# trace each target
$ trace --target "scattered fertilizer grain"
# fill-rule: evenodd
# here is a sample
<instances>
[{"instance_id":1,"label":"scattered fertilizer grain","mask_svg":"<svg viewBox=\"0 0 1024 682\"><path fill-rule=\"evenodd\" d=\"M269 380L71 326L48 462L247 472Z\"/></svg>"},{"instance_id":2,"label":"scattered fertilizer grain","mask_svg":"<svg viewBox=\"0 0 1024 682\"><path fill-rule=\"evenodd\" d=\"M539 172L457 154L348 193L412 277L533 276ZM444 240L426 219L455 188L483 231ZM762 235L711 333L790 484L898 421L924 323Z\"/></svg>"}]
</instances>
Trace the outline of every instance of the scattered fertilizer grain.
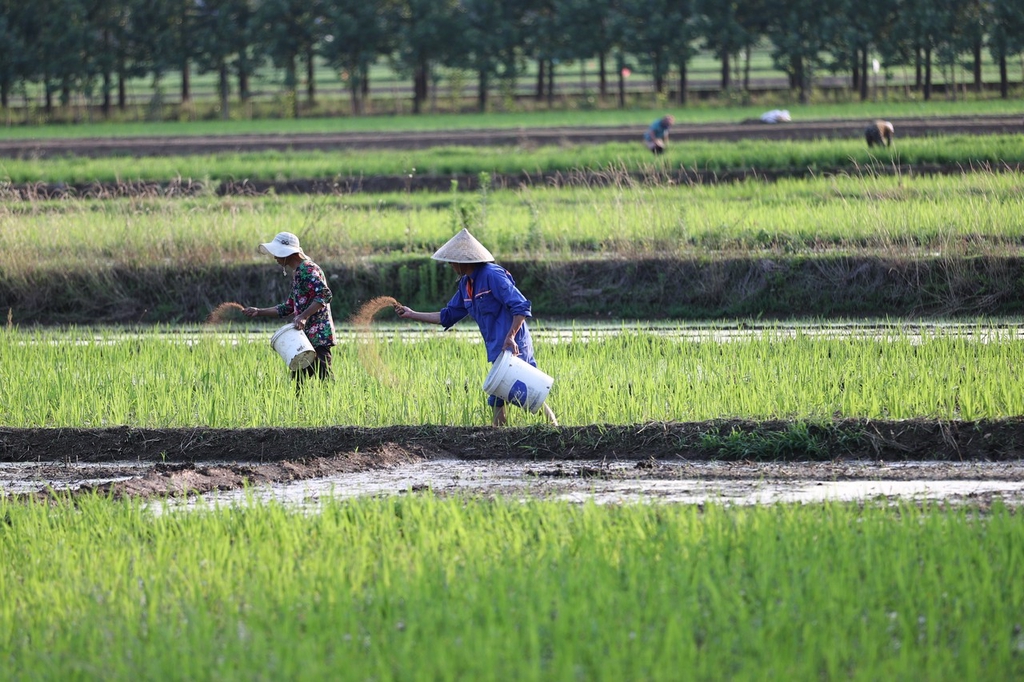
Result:
<instances>
[{"instance_id":1,"label":"scattered fertilizer grain","mask_svg":"<svg viewBox=\"0 0 1024 682\"><path fill-rule=\"evenodd\" d=\"M236 302L224 302L217 306L208 316L206 320L206 324L223 324L233 322L242 322L245 318L242 312L243 306Z\"/></svg>"},{"instance_id":2,"label":"scattered fertilizer grain","mask_svg":"<svg viewBox=\"0 0 1024 682\"><path fill-rule=\"evenodd\" d=\"M351 321L354 325L365 328L370 326L375 315L386 308L393 308L399 304L397 300L389 296L381 296L372 299L361 306L353 317Z\"/></svg>"},{"instance_id":3,"label":"scattered fertilizer grain","mask_svg":"<svg viewBox=\"0 0 1024 682\"><path fill-rule=\"evenodd\" d=\"M373 333L360 334L357 345L358 355L361 363L368 373L389 386L397 386L397 380L394 376L384 365L377 347L377 339ZM391 309L400 304L397 300L389 296L381 296L372 299L361 306L351 319L351 323L358 329L365 332L370 332L370 327L376 314L385 309Z\"/></svg>"}]
</instances>

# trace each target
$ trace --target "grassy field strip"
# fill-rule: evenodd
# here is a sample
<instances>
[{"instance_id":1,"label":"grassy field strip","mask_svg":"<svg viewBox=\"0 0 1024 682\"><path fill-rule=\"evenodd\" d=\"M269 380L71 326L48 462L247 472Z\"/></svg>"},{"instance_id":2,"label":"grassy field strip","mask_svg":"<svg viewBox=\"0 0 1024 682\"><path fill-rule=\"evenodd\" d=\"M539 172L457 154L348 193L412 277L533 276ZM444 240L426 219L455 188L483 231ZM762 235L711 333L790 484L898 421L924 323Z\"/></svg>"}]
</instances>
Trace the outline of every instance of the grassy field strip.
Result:
<instances>
[{"instance_id":1,"label":"grassy field strip","mask_svg":"<svg viewBox=\"0 0 1024 682\"><path fill-rule=\"evenodd\" d=\"M424 258L462 226L467 226L501 258L564 258L704 255L709 250L750 254L848 252L883 249L895 257L913 254L935 256L1017 251L1024 241L1024 173L975 173L956 177L900 178L863 176L722 186L541 189L429 198L415 195L375 199L367 196L240 199L132 200L0 204L0 273L11 279L58 276L61 271L88 269L100 277L116 268L195 267L233 262L262 263L253 246L286 227L299 234L306 249L320 264L351 263L368 256Z\"/></svg>"},{"instance_id":2,"label":"grassy field strip","mask_svg":"<svg viewBox=\"0 0 1024 682\"><path fill-rule=\"evenodd\" d=\"M671 112L679 124L694 123L737 122L757 117L767 109L775 108L775 104L752 106L724 106L714 103L703 106L696 104L680 109L670 104L653 110L586 109L528 112L402 115L318 118L171 122L123 122L44 126L0 126L0 139L67 138L263 134L361 132L404 130L441 131L458 131L466 129L572 127L623 125L647 126L653 119ZM820 103L807 105L788 105L794 121L862 118L866 121L877 118L993 115L1013 115L1021 112L1020 100L987 100Z\"/></svg>"},{"instance_id":3,"label":"grassy field strip","mask_svg":"<svg viewBox=\"0 0 1024 682\"><path fill-rule=\"evenodd\" d=\"M697 421L722 418L779 419L887 418L994 419L1024 414L1024 342L1015 331L997 330L983 343L950 331L938 330L913 336L894 334L883 339L821 338L811 334L766 331L728 344L674 339L646 332L626 333L594 341L541 344L536 351L541 368L556 378L550 401L564 425L625 424L653 421ZM471 425L485 422L486 414L481 386L488 368L478 344L443 334L414 343L378 338L373 345L343 344L335 348L334 380L297 398L281 358L263 343L230 344L207 336L187 345L143 337L108 345L51 343L61 332L0 333L0 424L19 427L190 426L223 427L430 424ZM516 410L513 424L539 423L543 418Z\"/></svg>"},{"instance_id":4,"label":"grassy field strip","mask_svg":"<svg viewBox=\"0 0 1024 682\"><path fill-rule=\"evenodd\" d=\"M666 172L681 169L717 172L753 168L763 171L798 169L853 169L876 162L917 165L944 164L1015 166L1024 163L1024 135L959 135L901 139L889 150L869 150L860 134L852 138L808 141L770 141L753 139L730 142L688 142L675 144L653 166L649 152L640 144L621 143L528 147L441 147L425 150L377 150L370 154L363 150L328 152L267 152L200 155L172 157L21 159L0 159L0 180L15 183L70 183L191 180L204 182L247 179L272 181L390 176L474 174L484 172L505 174L567 172L583 169L606 173L610 170L649 173L652 168Z\"/></svg>"},{"instance_id":5,"label":"grassy field strip","mask_svg":"<svg viewBox=\"0 0 1024 682\"><path fill-rule=\"evenodd\" d=\"M691 679L1014 679L1024 674L1019 604L1024 603L1024 520L998 504L987 514L932 505L803 505L742 508L630 505L603 507L552 502L426 498L326 502L319 514L257 502L196 513L153 514L135 503L96 498L52 504L0 503L0 658L12 679L240 679L257 672L270 678L393 679L676 679L683 669Z\"/></svg>"}]
</instances>

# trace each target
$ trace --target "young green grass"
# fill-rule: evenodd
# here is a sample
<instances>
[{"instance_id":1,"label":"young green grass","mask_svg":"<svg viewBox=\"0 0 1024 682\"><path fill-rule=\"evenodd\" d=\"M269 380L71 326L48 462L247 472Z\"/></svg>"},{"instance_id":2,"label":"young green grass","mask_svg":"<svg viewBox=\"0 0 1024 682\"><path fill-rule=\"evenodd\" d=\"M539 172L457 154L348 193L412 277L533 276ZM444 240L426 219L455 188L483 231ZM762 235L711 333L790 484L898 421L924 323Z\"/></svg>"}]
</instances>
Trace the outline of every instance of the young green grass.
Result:
<instances>
[{"instance_id":1,"label":"young green grass","mask_svg":"<svg viewBox=\"0 0 1024 682\"><path fill-rule=\"evenodd\" d=\"M299 235L307 252L322 265L356 262L366 257L426 257L462 227L468 227L500 259L627 257L643 255L712 257L753 251L768 256L773 252L819 254L826 250L850 253L873 251L896 255L978 255L1018 248L1024 235L1019 217L1024 209L1024 176L1020 173L974 173L945 177L887 177L868 174L721 185L639 185L623 178L611 187L543 188L441 195L413 194L241 198L129 199L88 202L53 201L0 204L0 279L63 278L67 272L88 271L99 276L116 268L187 268L264 262L254 248L284 228Z\"/></svg>"},{"instance_id":2,"label":"young green grass","mask_svg":"<svg viewBox=\"0 0 1024 682\"><path fill-rule=\"evenodd\" d=\"M734 142L689 140L671 145L668 152L654 162L637 134L636 144L622 143L525 147L441 147L423 150L375 150L371 155L363 150L328 152L264 152L134 158L108 157L104 158L70 157L47 159L0 159L0 180L15 183L61 183L78 184L141 181L169 182L179 180L210 182L253 180L275 181L393 176L495 173L514 175L588 170L602 174L627 172L651 175L676 172L680 169L718 173L748 169L765 172L794 170L851 171L872 163L913 165L1018 166L1024 162L1024 139L1019 135L956 135L898 139L892 148L869 150L860 134L852 139L828 139L805 141L742 140Z\"/></svg>"},{"instance_id":3,"label":"young green grass","mask_svg":"<svg viewBox=\"0 0 1024 682\"><path fill-rule=\"evenodd\" d=\"M268 346L273 327L252 336L233 336L198 330L188 333L105 333L101 330L0 331L0 424L17 427L97 427L121 425L148 427L307 427L329 425L380 427L399 424L477 425L488 421L482 385L489 368L472 323L460 334L395 327L375 332L343 333L334 353L334 381L310 384L297 399L283 360ZM556 379L549 399L563 425L630 424L652 421L698 421L723 418L825 420L838 418L979 420L1004 418L1024 414L1024 342L1011 330L978 328L924 329L919 335L893 330L866 337L798 329L768 329L722 341L711 330L696 336L628 329L595 337L574 331L558 340L537 329L536 352L540 368ZM360 358L361 343L373 343L386 382L368 373ZM543 424L544 417L513 409L509 417L512 425Z\"/></svg>"},{"instance_id":4,"label":"young green grass","mask_svg":"<svg viewBox=\"0 0 1024 682\"><path fill-rule=\"evenodd\" d=\"M10 679L391 679L773 679L1017 679L1024 673L1020 606L1024 599L1024 521L998 504L988 513L930 505L835 504L744 508L632 505L603 507L546 501L442 499L429 496L320 503L316 513L270 503L184 512L95 497L39 503L0 502L0 658Z\"/></svg>"}]
</instances>

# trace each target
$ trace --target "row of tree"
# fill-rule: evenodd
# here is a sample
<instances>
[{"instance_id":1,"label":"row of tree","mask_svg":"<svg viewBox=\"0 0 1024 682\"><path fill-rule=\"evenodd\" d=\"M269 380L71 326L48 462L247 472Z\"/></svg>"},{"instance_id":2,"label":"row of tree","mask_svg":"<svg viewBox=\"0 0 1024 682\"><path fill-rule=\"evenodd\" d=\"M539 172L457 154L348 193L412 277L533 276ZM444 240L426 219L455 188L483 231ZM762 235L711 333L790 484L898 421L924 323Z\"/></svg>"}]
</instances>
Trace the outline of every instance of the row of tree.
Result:
<instances>
[{"instance_id":1,"label":"row of tree","mask_svg":"<svg viewBox=\"0 0 1024 682\"><path fill-rule=\"evenodd\" d=\"M314 66L318 59L343 74L351 95L353 111L359 113L368 94L370 67L384 58L413 83L413 110L419 113L440 65L475 72L479 107L486 110L488 94L496 82L513 83L525 73L528 60L536 60L536 96L551 96L555 63L598 58L600 95L608 95L610 72L617 78L621 103L624 54L652 75L655 90L665 92L667 75L674 69L680 79L675 92L686 103L688 63L700 48L712 51L721 60L721 88L748 87L751 48L767 39L772 46L772 59L805 101L816 72L851 74L851 87L867 98L869 58L877 57L886 68L912 65L926 100L931 95L933 67L968 67L973 73L973 85L981 89L983 51L987 49L1000 71L1001 93L1007 97L1007 60L1024 51L1024 0L515 0L9 0L0 0L0 105L7 107L12 93L33 83L41 87L48 112L57 96L65 105L75 92L101 98L104 113L126 104L126 80L151 76L156 89L165 73L180 72L183 102L191 98L191 72L218 73L222 111L226 116L232 78L243 101L249 96L251 75L269 61L285 72L285 87L294 95L305 67L306 100L316 100Z\"/></svg>"}]
</instances>

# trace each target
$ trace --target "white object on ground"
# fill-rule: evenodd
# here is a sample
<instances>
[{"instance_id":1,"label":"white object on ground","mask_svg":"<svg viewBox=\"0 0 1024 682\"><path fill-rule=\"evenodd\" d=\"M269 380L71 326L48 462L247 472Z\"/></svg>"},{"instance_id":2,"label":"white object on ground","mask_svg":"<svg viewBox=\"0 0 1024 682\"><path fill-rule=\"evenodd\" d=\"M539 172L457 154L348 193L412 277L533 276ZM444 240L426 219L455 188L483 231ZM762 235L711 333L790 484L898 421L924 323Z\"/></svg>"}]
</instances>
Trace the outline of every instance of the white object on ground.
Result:
<instances>
[{"instance_id":1,"label":"white object on ground","mask_svg":"<svg viewBox=\"0 0 1024 682\"><path fill-rule=\"evenodd\" d=\"M775 109L764 113L760 116L760 120L765 123L769 123L790 122L791 120L790 114L788 110L783 110Z\"/></svg>"}]
</instances>

